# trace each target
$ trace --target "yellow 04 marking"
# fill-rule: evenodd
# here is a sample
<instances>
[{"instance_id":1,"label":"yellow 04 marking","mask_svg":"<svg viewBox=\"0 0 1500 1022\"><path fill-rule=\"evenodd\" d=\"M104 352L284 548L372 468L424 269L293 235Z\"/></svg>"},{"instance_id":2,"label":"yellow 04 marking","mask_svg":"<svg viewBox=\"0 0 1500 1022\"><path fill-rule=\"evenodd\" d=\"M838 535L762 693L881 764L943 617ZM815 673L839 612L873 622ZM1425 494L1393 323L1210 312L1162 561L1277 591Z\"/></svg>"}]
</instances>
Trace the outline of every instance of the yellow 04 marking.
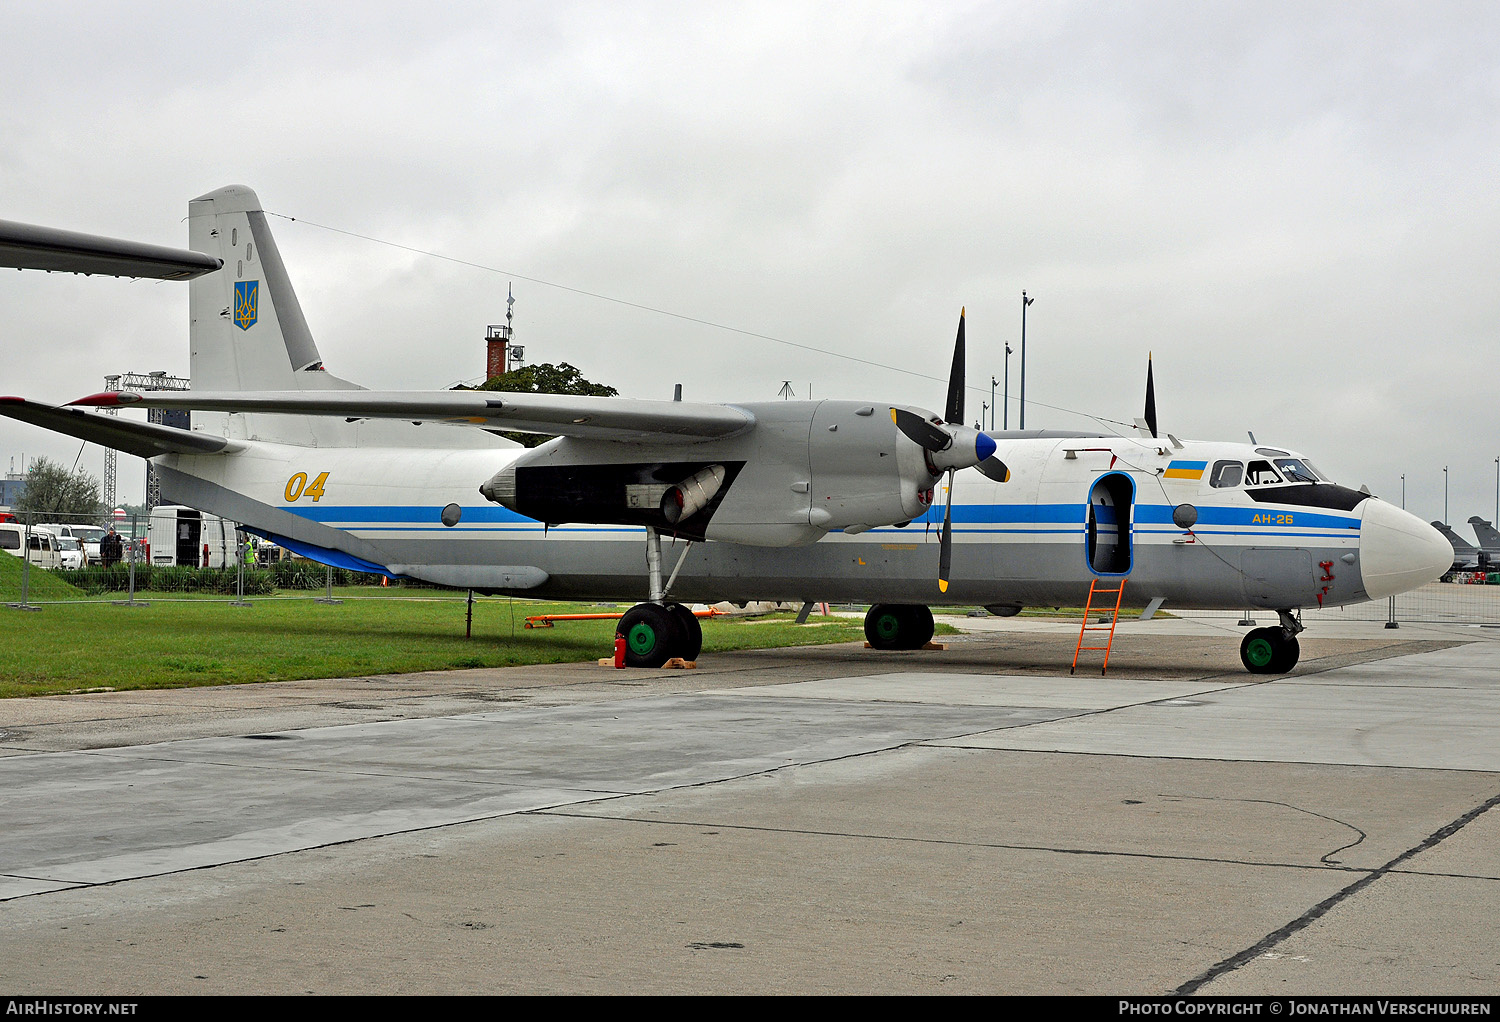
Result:
<instances>
[{"instance_id":1,"label":"yellow 04 marking","mask_svg":"<svg viewBox=\"0 0 1500 1022\"><path fill-rule=\"evenodd\" d=\"M288 480L284 496L288 503L295 502L303 497L310 497L314 502L318 502L325 495L324 488L330 473L323 471L309 484L307 474L300 472L296 473Z\"/></svg>"}]
</instances>

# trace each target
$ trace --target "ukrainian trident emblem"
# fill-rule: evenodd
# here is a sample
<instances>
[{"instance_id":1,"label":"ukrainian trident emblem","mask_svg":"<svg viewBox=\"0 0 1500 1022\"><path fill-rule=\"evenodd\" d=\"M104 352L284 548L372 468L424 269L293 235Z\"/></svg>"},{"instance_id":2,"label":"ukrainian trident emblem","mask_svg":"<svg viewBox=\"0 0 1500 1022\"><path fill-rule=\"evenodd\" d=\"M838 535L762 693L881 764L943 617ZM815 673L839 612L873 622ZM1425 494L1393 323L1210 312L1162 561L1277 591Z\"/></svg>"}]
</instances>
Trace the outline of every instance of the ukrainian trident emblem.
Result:
<instances>
[{"instance_id":1,"label":"ukrainian trident emblem","mask_svg":"<svg viewBox=\"0 0 1500 1022\"><path fill-rule=\"evenodd\" d=\"M234 322L243 330L247 330L256 323L257 315L258 285L260 281L240 281L235 283L235 303Z\"/></svg>"}]
</instances>

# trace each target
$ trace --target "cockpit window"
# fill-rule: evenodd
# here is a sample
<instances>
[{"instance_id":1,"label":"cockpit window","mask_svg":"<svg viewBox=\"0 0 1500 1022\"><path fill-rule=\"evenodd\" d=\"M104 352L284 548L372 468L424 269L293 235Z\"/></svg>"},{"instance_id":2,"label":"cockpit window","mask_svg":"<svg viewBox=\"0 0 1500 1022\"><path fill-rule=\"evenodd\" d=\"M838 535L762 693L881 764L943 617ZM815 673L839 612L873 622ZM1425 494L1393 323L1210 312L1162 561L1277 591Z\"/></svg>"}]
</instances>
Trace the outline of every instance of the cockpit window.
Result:
<instances>
[{"instance_id":1,"label":"cockpit window","mask_svg":"<svg viewBox=\"0 0 1500 1022\"><path fill-rule=\"evenodd\" d=\"M1289 483L1315 483L1319 481L1317 474L1305 463L1298 459L1292 458L1279 458L1275 463Z\"/></svg>"},{"instance_id":2,"label":"cockpit window","mask_svg":"<svg viewBox=\"0 0 1500 1022\"><path fill-rule=\"evenodd\" d=\"M1211 486L1219 488L1235 487L1240 484L1243 474L1243 465L1240 461L1215 461L1210 478Z\"/></svg>"},{"instance_id":3,"label":"cockpit window","mask_svg":"<svg viewBox=\"0 0 1500 1022\"><path fill-rule=\"evenodd\" d=\"M1246 485L1250 486L1269 485L1279 484L1282 480L1276 471L1269 462L1260 460L1250 462L1246 478Z\"/></svg>"}]
</instances>

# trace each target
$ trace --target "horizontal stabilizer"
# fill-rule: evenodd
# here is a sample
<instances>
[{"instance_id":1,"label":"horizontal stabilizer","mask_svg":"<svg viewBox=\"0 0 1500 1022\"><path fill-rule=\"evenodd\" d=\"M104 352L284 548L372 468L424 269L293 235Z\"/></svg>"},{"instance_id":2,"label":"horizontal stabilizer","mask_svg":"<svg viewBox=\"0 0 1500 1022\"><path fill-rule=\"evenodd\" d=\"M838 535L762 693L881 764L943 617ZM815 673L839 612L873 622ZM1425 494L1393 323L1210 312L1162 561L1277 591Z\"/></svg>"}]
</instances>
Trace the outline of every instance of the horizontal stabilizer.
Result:
<instances>
[{"instance_id":1,"label":"horizontal stabilizer","mask_svg":"<svg viewBox=\"0 0 1500 1022\"><path fill-rule=\"evenodd\" d=\"M58 407L14 397L0 396L0 414L144 458L172 453L185 454L209 454L223 451L231 443L225 438L163 425L135 421L69 408Z\"/></svg>"},{"instance_id":2,"label":"horizontal stabilizer","mask_svg":"<svg viewBox=\"0 0 1500 1022\"><path fill-rule=\"evenodd\" d=\"M161 392L105 392L80 399L72 404L91 406L133 406L252 413L274 413L441 422L486 428L619 441L691 442L732 436L750 429L756 422L750 411L730 405L601 397L471 391L359 391Z\"/></svg>"},{"instance_id":3,"label":"horizontal stabilizer","mask_svg":"<svg viewBox=\"0 0 1500 1022\"><path fill-rule=\"evenodd\" d=\"M10 221L0 220L0 267L170 280L188 280L220 269L223 264L218 258L194 251L140 243Z\"/></svg>"}]
</instances>

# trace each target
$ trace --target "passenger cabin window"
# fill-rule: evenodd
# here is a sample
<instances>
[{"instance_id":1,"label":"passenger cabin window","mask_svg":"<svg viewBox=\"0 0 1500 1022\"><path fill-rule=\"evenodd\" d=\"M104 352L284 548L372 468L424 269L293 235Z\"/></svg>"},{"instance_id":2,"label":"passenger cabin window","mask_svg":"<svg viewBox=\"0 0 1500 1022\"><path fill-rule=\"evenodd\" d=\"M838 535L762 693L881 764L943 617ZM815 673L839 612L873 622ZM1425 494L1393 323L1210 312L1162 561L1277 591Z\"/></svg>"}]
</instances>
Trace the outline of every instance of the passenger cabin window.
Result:
<instances>
[{"instance_id":1,"label":"passenger cabin window","mask_svg":"<svg viewBox=\"0 0 1500 1022\"><path fill-rule=\"evenodd\" d=\"M1281 478L1268 461L1258 460L1249 464L1246 481L1247 486L1273 485L1282 482Z\"/></svg>"},{"instance_id":2,"label":"passenger cabin window","mask_svg":"<svg viewBox=\"0 0 1500 1022\"><path fill-rule=\"evenodd\" d=\"M1243 475L1243 464L1237 461L1218 461L1214 464L1210 479L1211 486L1219 488L1234 487L1240 485Z\"/></svg>"},{"instance_id":3,"label":"passenger cabin window","mask_svg":"<svg viewBox=\"0 0 1500 1022\"><path fill-rule=\"evenodd\" d=\"M1296 483L1315 483L1319 481L1319 477L1306 463L1294 458L1284 458L1276 460L1275 464L1281 471L1287 482Z\"/></svg>"},{"instance_id":4,"label":"passenger cabin window","mask_svg":"<svg viewBox=\"0 0 1500 1022\"><path fill-rule=\"evenodd\" d=\"M0 530L0 549L11 550L19 550L21 546L21 538L20 533L7 530Z\"/></svg>"}]
</instances>

